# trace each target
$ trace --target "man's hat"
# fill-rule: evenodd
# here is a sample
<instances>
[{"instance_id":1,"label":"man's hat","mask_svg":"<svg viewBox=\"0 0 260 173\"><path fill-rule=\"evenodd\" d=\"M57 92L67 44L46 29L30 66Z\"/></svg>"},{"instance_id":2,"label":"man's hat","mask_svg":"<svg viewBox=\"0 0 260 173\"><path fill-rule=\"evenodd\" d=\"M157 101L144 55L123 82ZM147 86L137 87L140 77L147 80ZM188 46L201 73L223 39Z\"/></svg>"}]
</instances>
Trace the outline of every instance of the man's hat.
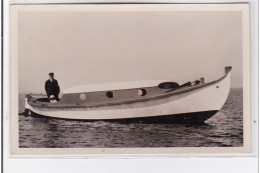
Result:
<instances>
[{"instance_id":1,"label":"man's hat","mask_svg":"<svg viewBox=\"0 0 260 173\"><path fill-rule=\"evenodd\" d=\"M49 76L54 76L54 73L51 72L50 74L49 72Z\"/></svg>"}]
</instances>

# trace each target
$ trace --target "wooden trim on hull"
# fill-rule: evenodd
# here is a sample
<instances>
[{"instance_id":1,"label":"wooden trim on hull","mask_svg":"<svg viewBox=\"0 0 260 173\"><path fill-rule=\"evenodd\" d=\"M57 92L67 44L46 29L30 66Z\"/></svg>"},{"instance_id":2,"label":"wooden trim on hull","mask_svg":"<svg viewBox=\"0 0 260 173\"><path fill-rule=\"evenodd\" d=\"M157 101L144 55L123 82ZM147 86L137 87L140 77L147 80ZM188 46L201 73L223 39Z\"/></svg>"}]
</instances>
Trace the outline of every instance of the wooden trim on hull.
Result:
<instances>
[{"instance_id":1,"label":"wooden trim on hull","mask_svg":"<svg viewBox=\"0 0 260 173\"><path fill-rule=\"evenodd\" d=\"M64 118L50 117L42 115L37 114L31 111L31 116L35 117L46 118L59 119L77 121L85 121L89 122L98 121L115 122L124 123L132 123L136 122L141 123L145 123L164 124L196 124L203 123L214 115L219 111L217 110L209 110L211 111L194 112L178 114L168 115L163 115L147 117L130 118L118 119L98 119L84 120L70 119Z\"/></svg>"}]
</instances>

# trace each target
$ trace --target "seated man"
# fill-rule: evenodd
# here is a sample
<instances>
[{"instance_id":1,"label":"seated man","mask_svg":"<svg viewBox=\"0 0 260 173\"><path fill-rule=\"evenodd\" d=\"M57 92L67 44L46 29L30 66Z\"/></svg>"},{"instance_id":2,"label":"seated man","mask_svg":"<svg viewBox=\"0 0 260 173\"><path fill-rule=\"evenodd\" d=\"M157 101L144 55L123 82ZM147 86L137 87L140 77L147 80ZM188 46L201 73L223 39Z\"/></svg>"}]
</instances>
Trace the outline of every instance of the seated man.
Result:
<instances>
[{"instance_id":1,"label":"seated man","mask_svg":"<svg viewBox=\"0 0 260 173\"><path fill-rule=\"evenodd\" d=\"M50 101L51 102L55 102L59 100L58 96L60 92L60 88L58 84L58 81L54 79L54 73L49 73L49 81L48 79L45 83L45 89L48 96L48 98Z\"/></svg>"}]
</instances>

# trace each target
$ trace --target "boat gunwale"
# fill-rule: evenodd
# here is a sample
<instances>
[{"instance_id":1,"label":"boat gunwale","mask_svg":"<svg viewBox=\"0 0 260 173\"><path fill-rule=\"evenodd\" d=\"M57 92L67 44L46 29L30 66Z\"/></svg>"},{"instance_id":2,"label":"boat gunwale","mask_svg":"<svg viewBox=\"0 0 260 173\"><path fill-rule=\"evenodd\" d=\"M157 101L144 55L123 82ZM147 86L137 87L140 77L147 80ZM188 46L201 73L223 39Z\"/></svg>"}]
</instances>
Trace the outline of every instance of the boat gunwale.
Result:
<instances>
[{"instance_id":1,"label":"boat gunwale","mask_svg":"<svg viewBox=\"0 0 260 173\"><path fill-rule=\"evenodd\" d=\"M112 106L116 105L129 104L134 103L147 101L159 99L176 95L182 94L186 92L190 92L191 91L209 86L221 81L222 80L230 73L232 67L229 67L226 72L225 75L218 79L214 81L206 83L190 86L185 87L183 88L171 89L162 94L147 97L143 98L139 98L125 101L119 101L111 103L96 104L92 105L88 105L84 104L85 105L79 104L77 106L76 102L75 104L51 105L44 105L36 103L32 103L33 102L27 101L31 103L29 103L28 104L34 107L43 108L53 108L57 109L76 108L89 108L107 106ZM138 88L130 88L133 89L140 89ZM119 90L114 90L117 91Z\"/></svg>"}]
</instances>

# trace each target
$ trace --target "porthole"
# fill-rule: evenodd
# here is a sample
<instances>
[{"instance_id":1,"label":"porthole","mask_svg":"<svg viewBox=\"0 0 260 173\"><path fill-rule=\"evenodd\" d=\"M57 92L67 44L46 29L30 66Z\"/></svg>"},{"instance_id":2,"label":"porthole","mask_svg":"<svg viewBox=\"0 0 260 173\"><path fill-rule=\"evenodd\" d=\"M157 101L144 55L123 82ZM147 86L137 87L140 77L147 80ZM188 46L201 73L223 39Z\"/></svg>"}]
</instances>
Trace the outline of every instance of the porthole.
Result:
<instances>
[{"instance_id":1,"label":"porthole","mask_svg":"<svg viewBox=\"0 0 260 173\"><path fill-rule=\"evenodd\" d=\"M106 93L106 96L109 98L113 98L113 92L110 91Z\"/></svg>"},{"instance_id":2,"label":"porthole","mask_svg":"<svg viewBox=\"0 0 260 173\"><path fill-rule=\"evenodd\" d=\"M80 98L81 100L85 100L86 98L86 94L82 93L81 95L80 93Z\"/></svg>"},{"instance_id":3,"label":"porthole","mask_svg":"<svg viewBox=\"0 0 260 173\"><path fill-rule=\"evenodd\" d=\"M144 96L147 95L147 91L144 89L139 89L138 92L139 97L140 96Z\"/></svg>"}]
</instances>

